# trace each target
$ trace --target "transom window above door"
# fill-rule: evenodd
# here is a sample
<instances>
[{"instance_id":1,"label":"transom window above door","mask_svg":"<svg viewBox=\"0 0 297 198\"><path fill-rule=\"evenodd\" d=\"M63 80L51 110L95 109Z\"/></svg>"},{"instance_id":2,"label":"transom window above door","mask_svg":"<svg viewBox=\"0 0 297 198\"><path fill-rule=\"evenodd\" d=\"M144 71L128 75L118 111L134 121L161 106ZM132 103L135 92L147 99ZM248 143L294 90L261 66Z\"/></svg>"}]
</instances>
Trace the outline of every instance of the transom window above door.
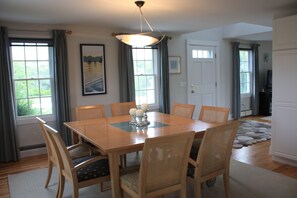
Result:
<instances>
[{"instance_id":1,"label":"transom window above door","mask_svg":"<svg viewBox=\"0 0 297 198\"><path fill-rule=\"evenodd\" d=\"M193 59L197 58L201 59L206 58L204 59L214 58L214 52L211 50L192 50L192 58L195 58Z\"/></svg>"}]
</instances>

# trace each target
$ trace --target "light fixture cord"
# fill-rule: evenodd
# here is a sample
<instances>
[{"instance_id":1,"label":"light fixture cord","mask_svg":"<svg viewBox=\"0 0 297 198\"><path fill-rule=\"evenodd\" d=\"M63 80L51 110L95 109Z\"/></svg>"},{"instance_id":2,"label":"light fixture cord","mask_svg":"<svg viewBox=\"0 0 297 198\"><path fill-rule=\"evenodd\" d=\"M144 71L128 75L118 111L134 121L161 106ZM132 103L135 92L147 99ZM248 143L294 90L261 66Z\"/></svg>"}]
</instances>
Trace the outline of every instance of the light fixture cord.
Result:
<instances>
[{"instance_id":1,"label":"light fixture cord","mask_svg":"<svg viewBox=\"0 0 297 198\"><path fill-rule=\"evenodd\" d=\"M152 32L155 31L153 29L146 18L145 17L141 9L141 7L139 7L140 15L140 24L141 28L140 26L141 30L142 33L142 17L144 19L147 25L148 25Z\"/></svg>"}]
</instances>

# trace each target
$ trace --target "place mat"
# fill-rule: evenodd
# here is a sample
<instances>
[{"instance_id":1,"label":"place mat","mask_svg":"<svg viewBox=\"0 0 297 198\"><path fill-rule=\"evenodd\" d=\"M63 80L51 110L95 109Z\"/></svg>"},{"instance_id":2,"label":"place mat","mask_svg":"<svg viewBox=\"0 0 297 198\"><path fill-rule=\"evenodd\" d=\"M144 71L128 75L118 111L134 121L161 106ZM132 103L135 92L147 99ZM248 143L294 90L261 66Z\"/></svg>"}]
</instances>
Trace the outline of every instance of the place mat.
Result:
<instances>
[{"instance_id":1,"label":"place mat","mask_svg":"<svg viewBox=\"0 0 297 198\"><path fill-rule=\"evenodd\" d=\"M127 132L137 132L137 130L144 128L160 128L165 126L169 126L170 125L166 124L160 122L150 121L150 124L148 126L144 127L137 127L133 125L130 125L129 122L110 123L110 125L114 126L115 127L119 128Z\"/></svg>"}]
</instances>

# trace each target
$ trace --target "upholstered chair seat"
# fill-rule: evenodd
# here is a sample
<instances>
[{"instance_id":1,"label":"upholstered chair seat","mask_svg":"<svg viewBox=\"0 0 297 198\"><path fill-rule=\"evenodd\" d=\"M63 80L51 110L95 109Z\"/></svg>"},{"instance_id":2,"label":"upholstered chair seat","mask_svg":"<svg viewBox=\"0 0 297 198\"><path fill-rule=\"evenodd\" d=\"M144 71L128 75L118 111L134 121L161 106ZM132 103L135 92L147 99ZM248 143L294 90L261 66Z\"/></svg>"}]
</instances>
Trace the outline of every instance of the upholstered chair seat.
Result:
<instances>
[{"instance_id":1,"label":"upholstered chair seat","mask_svg":"<svg viewBox=\"0 0 297 198\"><path fill-rule=\"evenodd\" d=\"M106 158L99 160L80 168L77 170L76 171L78 182L86 181L87 180L94 179L100 177L108 176L110 174L109 170L109 166L108 159ZM87 156L76 159L74 159L72 163L75 166L81 163L90 159L94 158L94 156Z\"/></svg>"}]
</instances>

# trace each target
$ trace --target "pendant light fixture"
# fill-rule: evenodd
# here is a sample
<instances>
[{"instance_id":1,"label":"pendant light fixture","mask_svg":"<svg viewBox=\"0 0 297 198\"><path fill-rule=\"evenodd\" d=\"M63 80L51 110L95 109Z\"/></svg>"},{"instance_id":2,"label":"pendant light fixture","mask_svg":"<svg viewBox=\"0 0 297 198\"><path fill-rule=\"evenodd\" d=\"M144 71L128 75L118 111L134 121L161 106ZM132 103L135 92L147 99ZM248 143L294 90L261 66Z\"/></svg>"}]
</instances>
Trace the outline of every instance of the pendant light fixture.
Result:
<instances>
[{"instance_id":1,"label":"pendant light fixture","mask_svg":"<svg viewBox=\"0 0 297 198\"><path fill-rule=\"evenodd\" d=\"M161 38L160 39L155 37L152 35L154 31L152 27L148 21L145 17L141 9L143 6L145 2L142 0L138 0L140 1L135 1L135 3L139 9L140 15L140 33L136 33L132 34L128 33L123 33L117 34L113 33L112 35L122 42L132 46L141 47L149 45L154 45L160 42L165 36L165 35L158 31L159 34ZM152 31L147 32L143 32L143 28L142 24L144 20L145 22L150 29Z\"/></svg>"}]
</instances>

